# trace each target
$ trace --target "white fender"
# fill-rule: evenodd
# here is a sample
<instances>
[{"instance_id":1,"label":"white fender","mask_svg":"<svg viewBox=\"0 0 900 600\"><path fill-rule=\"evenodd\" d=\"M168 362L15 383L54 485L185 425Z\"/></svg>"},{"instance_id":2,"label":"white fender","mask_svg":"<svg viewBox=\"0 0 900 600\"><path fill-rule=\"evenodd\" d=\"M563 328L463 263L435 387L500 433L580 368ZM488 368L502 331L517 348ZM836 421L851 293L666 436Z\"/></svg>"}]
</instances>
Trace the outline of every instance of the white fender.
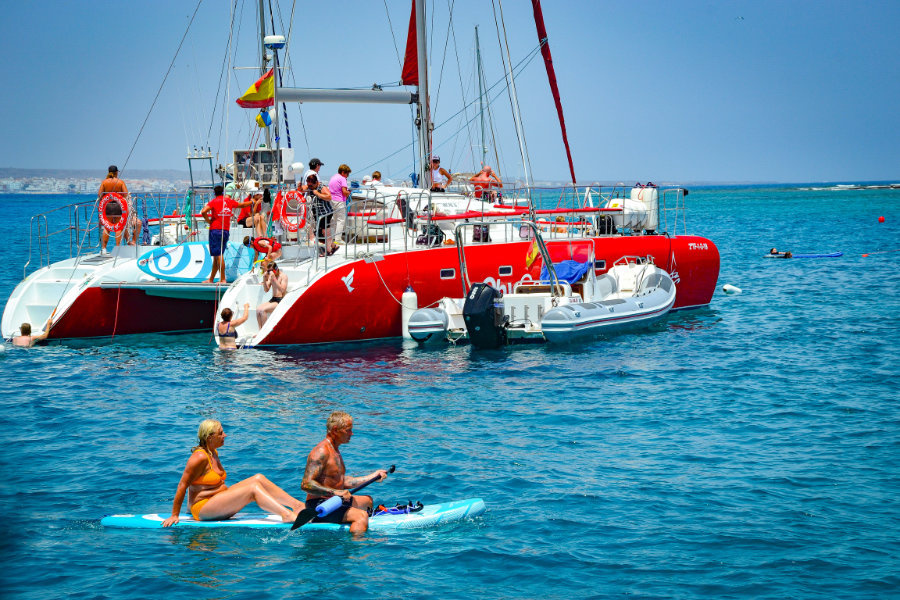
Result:
<instances>
[{"instance_id":1,"label":"white fender","mask_svg":"<svg viewBox=\"0 0 900 600\"><path fill-rule=\"evenodd\" d=\"M409 320L413 313L418 309L417 300L417 295L411 287L407 287L406 291L402 294L401 301L401 311L402 335L404 339L413 339L409 332Z\"/></svg>"}]
</instances>

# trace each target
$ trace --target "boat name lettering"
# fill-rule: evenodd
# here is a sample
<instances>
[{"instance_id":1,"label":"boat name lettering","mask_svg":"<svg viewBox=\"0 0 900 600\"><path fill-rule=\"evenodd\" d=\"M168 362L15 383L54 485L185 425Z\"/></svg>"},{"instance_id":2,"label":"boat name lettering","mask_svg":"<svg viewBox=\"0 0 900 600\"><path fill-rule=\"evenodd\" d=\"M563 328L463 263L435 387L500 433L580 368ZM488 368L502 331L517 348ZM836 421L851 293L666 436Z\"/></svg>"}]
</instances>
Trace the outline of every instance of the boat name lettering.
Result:
<instances>
[{"instance_id":1,"label":"boat name lettering","mask_svg":"<svg viewBox=\"0 0 900 600\"><path fill-rule=\"evenodd\" d=\"M518 281L505 283L498 279L492 277L488 277L483 280L483 282L500 291L504 294L511 294L516 284L533 280L530 274L526 274Z\"/></svg>"},{"instance_id":2,"label":"boat name lettering","mask_svg":"<svg viewBox=\"0 0 900 600\"><path fill-rule=\"evenodd\" d=\"M688 243L688 245L689 249L694 250L708 250L708 244L706 243L698 243L690 242L692 243Z\"/></svg>"}]
</instances>

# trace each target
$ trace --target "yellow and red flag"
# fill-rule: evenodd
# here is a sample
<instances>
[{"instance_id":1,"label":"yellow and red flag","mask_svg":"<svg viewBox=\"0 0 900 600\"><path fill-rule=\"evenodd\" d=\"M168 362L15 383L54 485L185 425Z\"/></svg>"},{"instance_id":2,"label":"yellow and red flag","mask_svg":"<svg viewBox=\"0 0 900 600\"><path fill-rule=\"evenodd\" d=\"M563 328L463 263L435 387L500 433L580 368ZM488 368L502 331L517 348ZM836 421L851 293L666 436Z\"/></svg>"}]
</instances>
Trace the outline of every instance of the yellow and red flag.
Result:
<instances>
[{"instance_id":1,"label":"yellow and red flag","mask_svg":"<svg viewBox=\"0 0 900 600\"><path fill-rule=\"evenodd\" d=\"M530 268L536 259L540 257L540 252L537 241L536 239L533 239L531 244L526 254L525 261L527 268Z\"/></svg>"},{"instance_id":2,"label":"yellow and red flag","mask_svg":"<svg viewBox=\"0 0 900 600\"><path fill-rule=\"evenodd\" d=\"M236 102L240 106L244 108L264 108L274 105L274 69L270 69L267 73L260 78L252 85L247 90Z\"/></svg>"}]
</instances>

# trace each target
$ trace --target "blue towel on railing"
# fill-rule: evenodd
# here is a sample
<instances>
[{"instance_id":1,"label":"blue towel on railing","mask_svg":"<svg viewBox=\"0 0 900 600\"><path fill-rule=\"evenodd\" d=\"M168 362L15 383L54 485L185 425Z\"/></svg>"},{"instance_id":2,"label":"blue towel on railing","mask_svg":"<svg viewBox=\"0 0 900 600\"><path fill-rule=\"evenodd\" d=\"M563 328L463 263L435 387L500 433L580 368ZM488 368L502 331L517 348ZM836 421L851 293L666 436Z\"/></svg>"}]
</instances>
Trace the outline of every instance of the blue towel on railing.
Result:
<instances>
[{"instance_id":1,"label":"blue towel on railing","mask_svg":"<svg viewBox=\"0 0 900 600\"><path fill-rule=\"evenodd\" d=\"M586 262L582 263L574 260L566 260L554 264L555 271L558 279L571 284L578 282L591 267L591 262ZM546 265L541 269L540 280L549 282L550 278Z\"/></svg>"}]
</instances>

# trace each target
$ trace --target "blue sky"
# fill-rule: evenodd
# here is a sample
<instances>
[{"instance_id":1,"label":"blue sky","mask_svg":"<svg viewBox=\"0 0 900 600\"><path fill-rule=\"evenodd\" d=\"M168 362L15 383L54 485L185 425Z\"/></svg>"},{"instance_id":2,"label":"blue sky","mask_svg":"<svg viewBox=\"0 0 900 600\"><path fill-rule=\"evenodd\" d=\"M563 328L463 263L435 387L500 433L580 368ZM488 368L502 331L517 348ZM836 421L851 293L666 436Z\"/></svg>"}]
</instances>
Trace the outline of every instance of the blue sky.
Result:
<instances>
[{"instance_id":1,"label":"blue sky","mask_svg":"<svg viewBox=\"0 0 900 600\"><path fill-rule=\"evenodd\" d=\"M718 182L900 180L900 37L893 33L900 22L900 2L687 1L545 1L543 8L579 181ZM224 163L230 149L249 147L254 112L241 109L233 102L258 75L253 69L225 73L231 89L219 88L231 20L229 2L204 0L171 74L138 140L138 134L194 10L195 0L158 0L154 2L5 2L2 74L5 86L0 167L103 169L112 162L126 169L184 168L187 146L209 144ZM357 87L398 81L400 71L393 40L403 52L410 0L378 0L314 3L297 1L287 85L311 87ZM472 170L478 160L479 129L455 114L474 98L474 25L479 25L486 80L492 84L503 77L491 4L486 0L439 0L432 6L431 65L434 118L436 150L452 170ZM376 168L398 178L411 171L411 115L408 107L310 104L288 106L292 141L300 161L319 155L329 173L345 162L359 175ZM542 61L537 57L516 78L531 166L537 179L566 180L568 168ZM489 161L509 178L522 172L507 96L501 93L492 104L494 138ZM513 63L526 58L538 45L529 1L506 0L503 9ZM256 8L247 1L238 3L235 67L253 67L258 63ZM293 3L272 0L279 7L285 35ZM448 6L453 2L452 35L448 38Z\"/></svg>"}]
</instances>

